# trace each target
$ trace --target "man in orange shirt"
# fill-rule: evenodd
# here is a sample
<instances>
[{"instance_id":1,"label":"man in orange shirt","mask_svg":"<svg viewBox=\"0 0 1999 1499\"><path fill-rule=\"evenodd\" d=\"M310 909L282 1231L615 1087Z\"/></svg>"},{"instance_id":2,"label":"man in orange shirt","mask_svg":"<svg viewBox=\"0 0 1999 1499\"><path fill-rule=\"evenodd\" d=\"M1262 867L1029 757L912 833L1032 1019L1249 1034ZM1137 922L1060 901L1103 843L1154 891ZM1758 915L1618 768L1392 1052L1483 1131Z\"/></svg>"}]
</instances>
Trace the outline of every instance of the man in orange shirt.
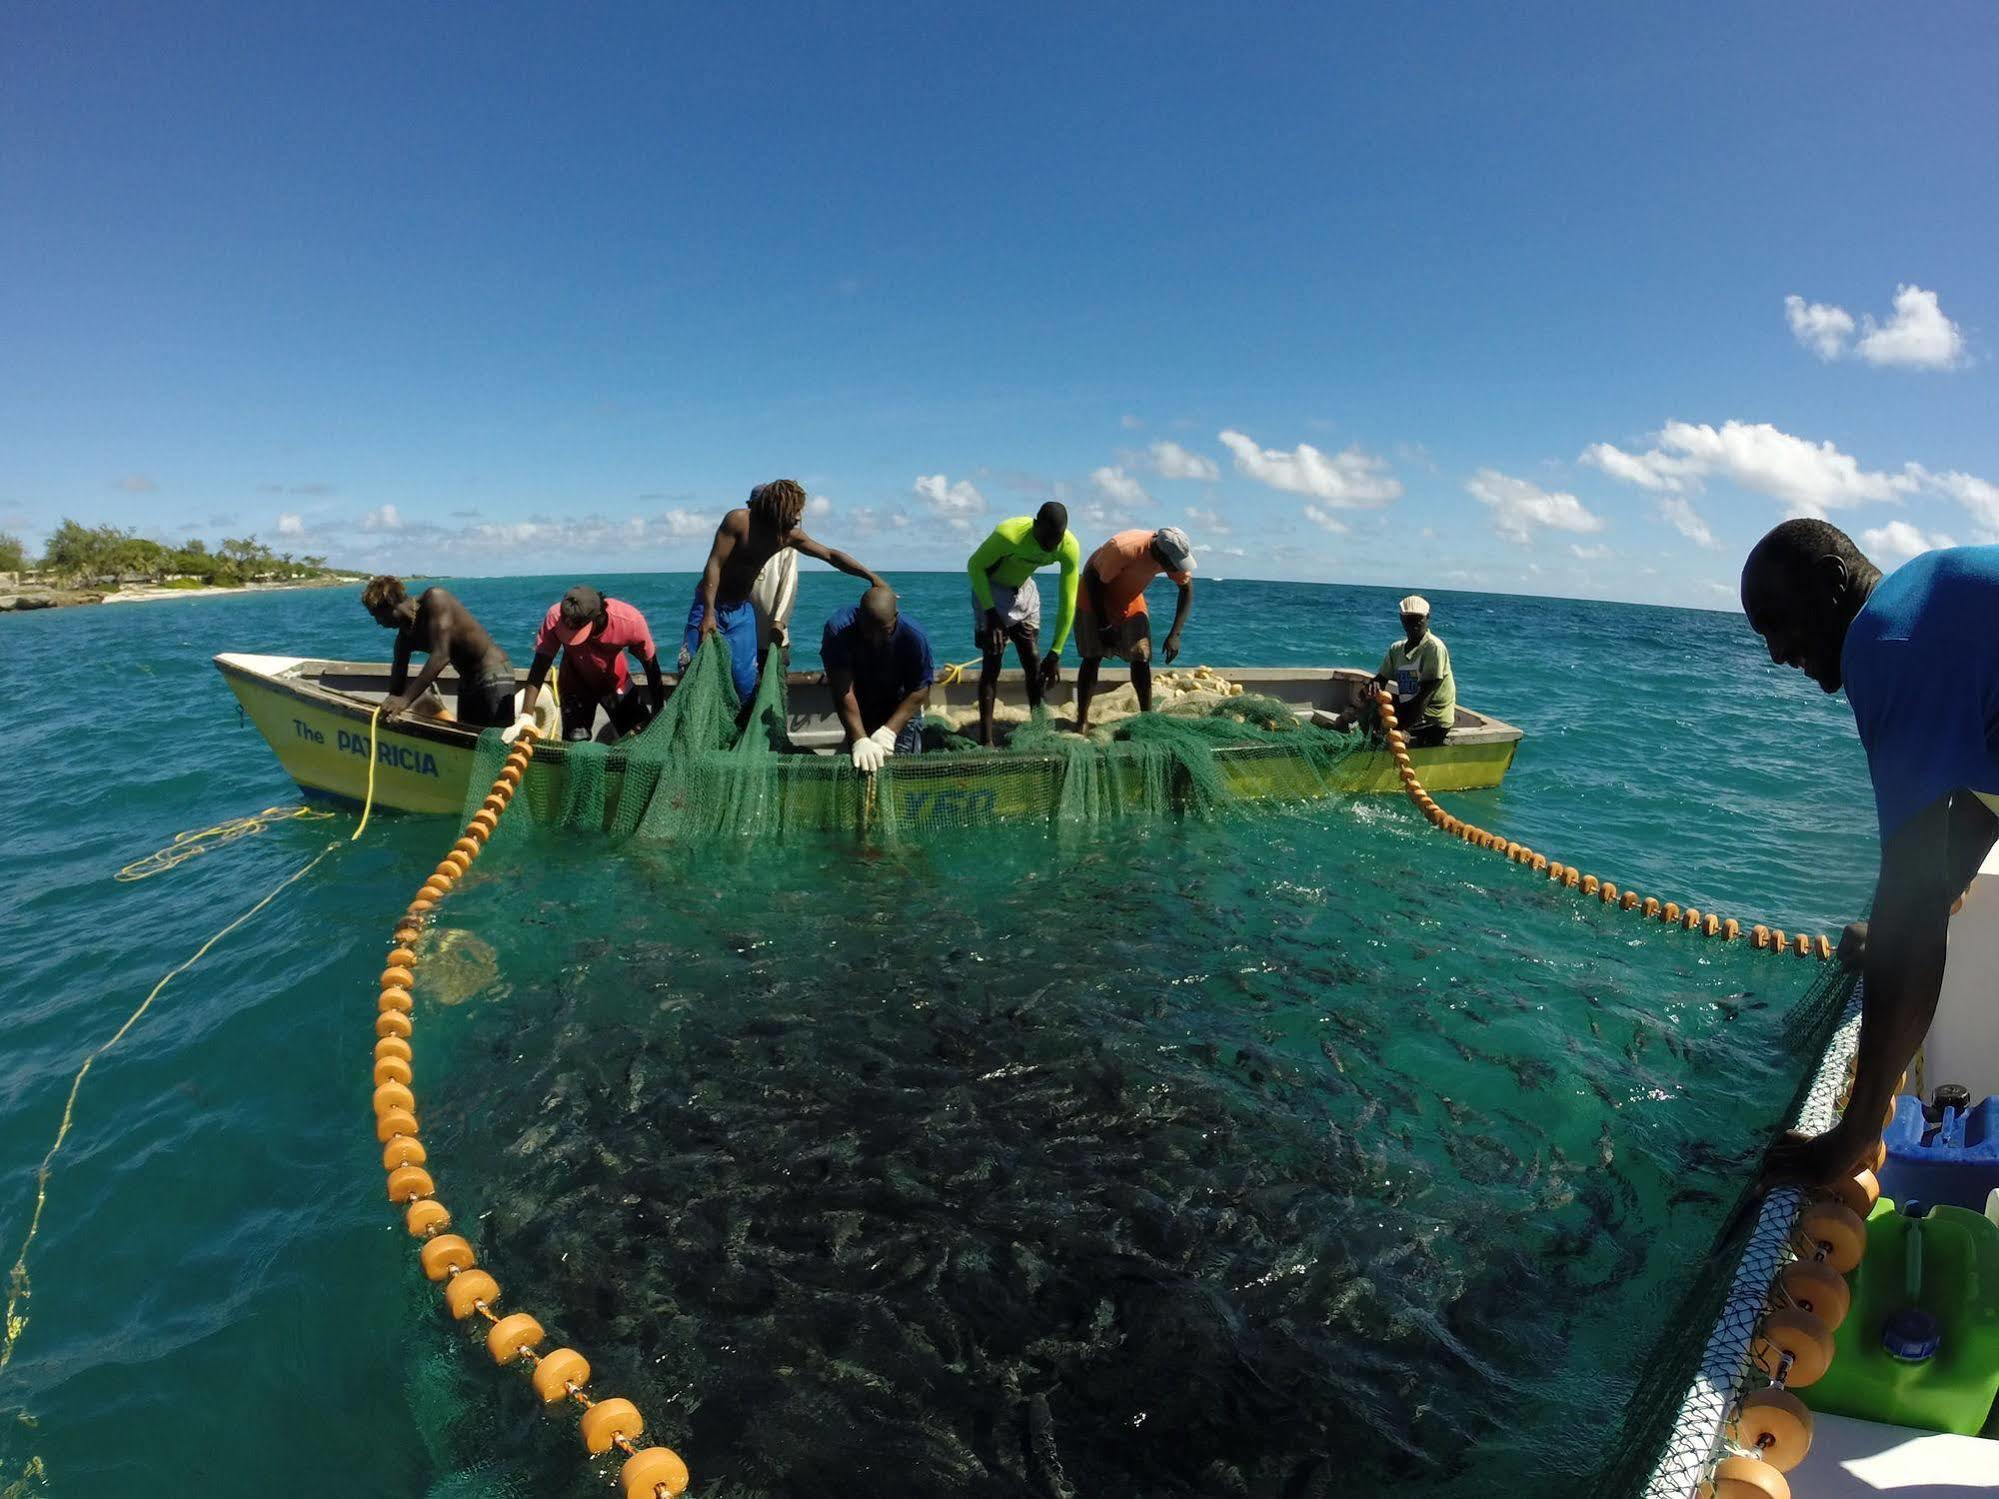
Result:
<instances>
[{"instance_id":1,"label":"man in orange shirt","mask_svg":"<svg viewBox=\"0 0 1999 1499\"><path fill-rule=\"evenodd\" d=\"M1163 643L1164 660L1170 665L1179 654L1181 633L1191 608L1194 561L1189 540L1182 530L1171 526L1153 530L1136 529L1117 533L1096 550L1084 568L1074 630L1081 660L1076 689L1076 732L1085 734L1101 662L1106 655L1126 659L1141 712L1150 712L1152 703L1151 642L1145 588L1153 578L1164 572L1180 589L1174 621Z\"/></svg>"}]
</instances>

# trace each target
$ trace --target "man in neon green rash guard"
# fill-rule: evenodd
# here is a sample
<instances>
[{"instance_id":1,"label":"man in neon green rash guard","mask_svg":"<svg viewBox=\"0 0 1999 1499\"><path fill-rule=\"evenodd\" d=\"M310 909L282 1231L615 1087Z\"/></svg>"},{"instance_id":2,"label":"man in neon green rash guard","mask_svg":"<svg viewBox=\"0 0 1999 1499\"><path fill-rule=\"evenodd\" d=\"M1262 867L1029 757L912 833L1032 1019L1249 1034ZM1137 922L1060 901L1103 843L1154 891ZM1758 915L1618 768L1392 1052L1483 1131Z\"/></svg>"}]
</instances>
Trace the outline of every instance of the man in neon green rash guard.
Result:
<instances>
[{"instance_id":1,"label":"man in neon green rash guard","mask_svg":"<svg viewBox=\"0 0 1999 1499\"><path fill-rule=\"evenodd\" d=\"M974 641L983 658L979 687L979 742L991 746L998 680L1008 640L1014 642L1024 671L1029 708L1039 708L1047 688L1059 681L1059 661L1075 617L1081 562L1080 545L1068 528L1066 507L1051 500L1033 516L1002 520L972 555L967 566L973 595ZM1052 646L1036 665L1041 600L1033 578L1035 570L1051 563L1060 564L1061 592Z\"/></svg>"}]
</instances>

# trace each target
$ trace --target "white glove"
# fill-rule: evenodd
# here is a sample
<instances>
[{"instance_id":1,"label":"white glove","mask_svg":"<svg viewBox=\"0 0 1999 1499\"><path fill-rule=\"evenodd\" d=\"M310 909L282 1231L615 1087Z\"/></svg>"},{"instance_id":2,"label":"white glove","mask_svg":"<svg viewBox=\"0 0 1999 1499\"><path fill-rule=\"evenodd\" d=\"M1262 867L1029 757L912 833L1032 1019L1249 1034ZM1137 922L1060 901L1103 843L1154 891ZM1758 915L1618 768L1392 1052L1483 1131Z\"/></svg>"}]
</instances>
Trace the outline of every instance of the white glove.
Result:
<instances>
[{"instance_id":1,"label":"white glove","mask_svg":"<svg viewBox=\"0 0 1999 1499\"><path fill-rule=\"evenodd\" d=\"M851 748L852 762L856 770L865 775L871 775L879 769L888 755L873 736L855 741Z\"/></svg>"},{"instance_id":2,"label":"white glove","mask_svg":"<svg viewBox=\"0 0 1999 1499\"><path fill-rule=\"evenodd\" d=\"M502 732L501 739L503 743L512 744L517 740L524 730L529 730L537 728L536 719L532 714L524 713L519 715L514 723Z\"/></svg>"},{"instance_id":3,"label":"white glove","mask_svg":"<svg viewBox=\"0 0 1999 1499\"><path fill-rule=\"evenodd\" d=\"M883 725L870 735L871 741L878 746L884 759L895 753L897 734Z\"/></svg>"}]
</instances>

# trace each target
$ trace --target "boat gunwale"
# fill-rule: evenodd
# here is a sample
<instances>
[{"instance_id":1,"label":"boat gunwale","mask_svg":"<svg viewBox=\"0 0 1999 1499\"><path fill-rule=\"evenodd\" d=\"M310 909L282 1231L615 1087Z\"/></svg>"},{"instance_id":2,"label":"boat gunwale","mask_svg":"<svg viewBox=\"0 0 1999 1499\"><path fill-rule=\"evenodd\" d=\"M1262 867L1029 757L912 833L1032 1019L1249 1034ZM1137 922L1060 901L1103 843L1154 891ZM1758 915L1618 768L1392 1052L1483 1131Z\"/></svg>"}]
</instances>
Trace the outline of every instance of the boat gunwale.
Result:
<instances>
[{"instance_id":1,"label":"boat gunwale","mask_svg":"<svg viewBox=\"0 0 1999 1499\"><path fill-rule=\"evenodd\" d=\"M274 672L247 664L252 653L226 652L212 657L218 670L336 712L360 724L370 721L373 706L352 694L323 685L317 678L331 672L387 673L388 664L320 658L263 656L255 659L284 661L284 669ZM1435 760L1443 750L1517 745L1524 735L1517 727L1475 709L1468 709L1481 723L1435 747L1411 749L1417 763ZM1307 680L1368 680L1368 673L1355 667L1250 668L1225 669L1228 681L1245 683ZM481 731L459 724L405 716L394 721L394 734L461 749L476 749ZM971 771L1040 764L1052 756L1014 754L999 749L953 752L949 759ZM1255 741L1218 747L1215 753L1233 758L1255 758L1262 753L1288 753L1287 746ZM787 673L788 685L818 687L826 683L824 671ZM564 744L550 740L538 753L556 765L566 757ZM612 745L607 769L621 772L626 758L620 746ZM678 685L679 673L665 673L669 693ZM830 759L824 751L805 751L814 759ZM516 682L525 682L525 673L516 668ZM1021 674L1014 670L1001 675L1019 680ZM1301 727L1311 722L1301 714ZM448 667L445 676L457 680Z\"/></svg>"}]
</instances>

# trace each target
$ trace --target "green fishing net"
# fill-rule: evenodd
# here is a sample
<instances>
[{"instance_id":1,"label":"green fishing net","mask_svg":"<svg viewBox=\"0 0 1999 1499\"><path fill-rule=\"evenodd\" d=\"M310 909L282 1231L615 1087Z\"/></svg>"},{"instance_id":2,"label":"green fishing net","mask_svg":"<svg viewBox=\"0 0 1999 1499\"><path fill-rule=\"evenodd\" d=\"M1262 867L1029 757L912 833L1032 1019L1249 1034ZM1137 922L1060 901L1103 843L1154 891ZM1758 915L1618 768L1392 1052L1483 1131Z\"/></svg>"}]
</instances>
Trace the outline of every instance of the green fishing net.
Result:
<instances>
[{"instance_id":1,"label":"green fishing net","mask_svg":"<svg viewBox=\"0 0 1999 1499\"><path fill-rule=\"evenodd\" d=\"M712 639L704 644L652 724L617 744L573 743L543 748L496 837L504 841L533 826L600 829L616 840L662 841L704 837L768 838L813 832L854 831L891 841L930 829L1038 820L1076 831L1121 818L1212 813L1246 801L1310 799L1337 791L1340 763L1368 747L1362 737L1311 726L1276 699L1243 694L1187 712L1138 714L1081 737L1057 728L1045 713L1017 729L1004 749L984 749L933 719L924 726L924 753L894 756L872 777L855 771L845 754L815 754L793 743L782 659L772 652L747 712L734 691L725 644ZM467 792L466 815L475 812L503 765L507 747L492 729L482 734Z\"/></svg>"}]
</instances>

